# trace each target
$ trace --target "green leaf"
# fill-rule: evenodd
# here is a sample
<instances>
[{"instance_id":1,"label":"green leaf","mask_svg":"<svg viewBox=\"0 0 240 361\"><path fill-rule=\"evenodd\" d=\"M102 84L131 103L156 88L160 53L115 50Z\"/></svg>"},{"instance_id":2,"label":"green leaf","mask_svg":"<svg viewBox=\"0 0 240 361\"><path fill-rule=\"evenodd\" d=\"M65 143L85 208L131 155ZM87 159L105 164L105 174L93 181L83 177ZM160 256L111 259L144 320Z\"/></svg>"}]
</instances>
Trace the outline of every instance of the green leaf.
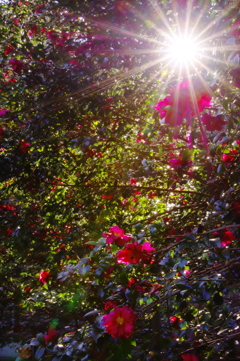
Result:
<instances>
[{"instance_id":1,"label":"green leaf","mask_svg":"<svg viewBox=\"0 0 240 361\"><path fill-rule=\"evenodd\" d=\"M89 241L85 243L88 245L94 245L94 246L98 243L95 241Z\"/></svg>"},{"instance_id":2,"label":"green leaf","mask_svg":"<svg viewBox=\"0 0 240 361\"><path fill-rule=\"evenodd\" d=\"M221 296L219 292L218 292L214 294L213 300L216 305L222 305L224 301L222 296Z\"/></svg>"},{"instance_id":3,"label":"green leaf","mask_svg":"<svg viewBox=\"0 0 240 361\"><path fill-rule=\"evenodd\" d=\"M77 265L77 267L78 271L81 276L84 276L91 270L91 266L90 265L86 265L82 267L79 265Z\"/></svg>"},{"instance_id":4,"label":"green leaf","mask_svg":"<svg viewBox=\"0 0 240 361\"><path fill-rule=\"evenodd\" d=\"M182 157L183 161L187 161L191 159L193 154L194 154L194 149L190 149L186 148L188 149L184 149L182 153Z\"/></svg>"},{"instance_id":5,"label":"green leaf","mask_svg":"<svg viewBox=\"0 0 240 361\"><path fill-rule=\"evenodd\" d=\"M91 311L85 314L84 317L85 318L92 318L93 317L94 318L98 316L96 315L98 315L100 311L98 310L94 310L92 311Z\"/></svg>"},{"instance_id":6,"label":"green leaf","mask_svg":"<svg viewBox=\"0 0 240 361\"><path fill-rule=\"evenodd\" d=\"M58 356L56 356L50 361L60 361L62 357L62 355Z\"/></svg>"},{"instance_id":7,"label":"green leaf","mask_svg":"<svg viewBox=\"0 0 240 361\"><path fill-rule=\"evenodd\" d=\"M188 241L196 242L196 238L194 234L190 233L187 233L183 235L183 239L190 240Z\"/></svg>"},{"instance_id":8,"label":"green leaf","mask_svg":"<svg viewBox=\"0 0 240 361\"><path fill-rule=\"evenodd\" d=\"M181 281L176 281L175 284L176 287L181 290L187 290L192 289L192 286L191 286L185 282Z\"/></svg>"},{"instance_id":9,"label":"green leaf","mask_svg":"<svg viewBox=\"0 0 240 361\"><path fill-rule=\"evenodd\" d=\"M37 339L33 339L30 341L30 345L33 346L39 346L40 344L40 343ZM44 337L43 339L41 337L41 341L42 340L44 341ZM42 341L41 342L42 344Z\"/></svg>"},{"instance_id":10,"label":"green leaf","mask_svg":"<svg viewBox=\"0 0 240 361\"><path fill-rule=\"evenodd\" d=\"M205 290L202 294L203 299L207 301L211 298L212 295L211 294L209 291Z\"/></svg>"},{"instance_id":11,"label":"green leaf","mask_svg":"<svg viewBox=\"0 0 240 361\"><path fill-rule=\"evenodd\" d=\"M40 344L44 344L45 342L44 334L42 333L40 333L36 335L36 338L39 343Z\"/></svg>"},{"instance_id":12,"label":"green leaf","mask_svg":"<svg viewBox=\"0 0 240 361\"><path fill-rule=\"evenodd\" d=\"M38 348L35 353L35 355L34 355L36 359L40 359L44 354L45 350L45 347L42 346L38 347Z\"/></svg>"}]
</instances>

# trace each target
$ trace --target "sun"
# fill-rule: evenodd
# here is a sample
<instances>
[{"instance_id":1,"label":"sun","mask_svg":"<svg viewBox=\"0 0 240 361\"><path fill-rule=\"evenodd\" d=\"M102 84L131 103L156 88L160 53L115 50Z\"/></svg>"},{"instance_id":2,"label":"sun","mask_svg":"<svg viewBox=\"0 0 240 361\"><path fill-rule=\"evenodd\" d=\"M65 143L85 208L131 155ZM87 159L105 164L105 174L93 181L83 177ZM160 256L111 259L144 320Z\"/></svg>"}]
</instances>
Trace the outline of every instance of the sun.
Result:
<instances>
[{"instance_id":1,"label":"sun","mask_svg":"<svg viewBox=\"0 0 240 361\"><path fill-rule=\"evenodd\" d=\"M166 53L166 57L169 62L174 64L175 65L188 66L194 63L197 59L200 54L200 49L198 45L196 40L191 36L185 35L180 35L176 36L173 36L175 37L169 39L169 45L167 46Z\"/></svg>"}]
</instances>

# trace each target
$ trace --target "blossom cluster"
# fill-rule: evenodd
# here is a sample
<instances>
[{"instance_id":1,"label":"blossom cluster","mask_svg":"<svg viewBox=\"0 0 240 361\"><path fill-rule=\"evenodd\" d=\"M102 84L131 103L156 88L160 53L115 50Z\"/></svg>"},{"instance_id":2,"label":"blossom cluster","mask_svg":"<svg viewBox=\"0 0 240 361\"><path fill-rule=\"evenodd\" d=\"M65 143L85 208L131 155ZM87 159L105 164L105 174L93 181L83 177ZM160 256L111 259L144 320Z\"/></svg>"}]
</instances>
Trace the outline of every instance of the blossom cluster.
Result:
<instances>
[{"instance_id":1,"label":"blossom cluster","mask_svg":"<svg viewBox=\"0 0 240 361\"><path fill-rule=\"evenodd\" d=\"M198 79L189 80L185 79L184 81L174 87L170 93L170 95L165 98L156 105L155 108L160 114L160 118L165 120L165 124L167 124L173 127L180 126L186 118L188 125L190 125L191 118L203 111L206 107L210 107L212 105L211 100L210 90Z\"/></svg>"}]
</instances>

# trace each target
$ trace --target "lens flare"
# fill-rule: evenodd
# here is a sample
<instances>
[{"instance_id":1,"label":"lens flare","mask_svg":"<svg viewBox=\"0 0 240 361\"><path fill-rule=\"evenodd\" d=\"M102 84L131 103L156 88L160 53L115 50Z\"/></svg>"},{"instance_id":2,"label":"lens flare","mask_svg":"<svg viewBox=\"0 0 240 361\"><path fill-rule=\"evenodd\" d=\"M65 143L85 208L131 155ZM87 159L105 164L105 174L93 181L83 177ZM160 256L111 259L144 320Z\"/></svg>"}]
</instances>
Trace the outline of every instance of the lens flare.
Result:
<instances>
[{"instance_id":1,"label":"lens flare","mask_svg":"<svg viewBox=\"0 0 240 361\"><path fill-rule=\"evenodd\" d=\"M194 62L194 60L198 58L199 53L199 49L196 42L192 37L183 35L185 36L177 36L172 39L167 49L167 58L168 58L170 62L181 65L189 65Z\"/></svg>"}]
</instances>

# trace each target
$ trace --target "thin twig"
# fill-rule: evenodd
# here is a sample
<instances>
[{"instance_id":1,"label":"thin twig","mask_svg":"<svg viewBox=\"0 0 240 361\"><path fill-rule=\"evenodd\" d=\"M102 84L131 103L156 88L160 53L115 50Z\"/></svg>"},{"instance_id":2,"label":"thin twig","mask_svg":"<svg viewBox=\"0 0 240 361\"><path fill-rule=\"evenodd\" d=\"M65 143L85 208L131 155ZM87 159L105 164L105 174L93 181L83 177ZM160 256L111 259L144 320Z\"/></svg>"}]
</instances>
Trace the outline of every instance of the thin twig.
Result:
<instances>
[{"instance_id":1,"label":"thin twig","mask_svg":"<svg viewBox=\"0 0 240 361\"><path fill-rule=\"evenodd\" d=\"M214 229L211 230L200 234L196 236L199 236L197 237L202 238L202 236L204 236L208 234L210 234L214 232L217 232L223 230L227 228L236 228L240 227L240 224L235 224L237 225L227 225ZM184 236L181 234L177 234L179 235L173 235L165 238L167 239L179 237Z\"/></svg>"},{"instance_id":2,"label":"thin twig","mask_svg":"<svg viewBox=\"0 0 240 361\"><path fill-rule=\"evenodd\" d=\"M134 190L137 189L150 190L154 190L162 192L182 193L191 194L195 194L209 197L209 195L208 193L204 193L195 191L187 190L177 190L169 188L163 188L144 186L132 186L133 191ZM130 186L128 185L117 185L117 188L130 188Z\"/></svg>"}]
</instances>

